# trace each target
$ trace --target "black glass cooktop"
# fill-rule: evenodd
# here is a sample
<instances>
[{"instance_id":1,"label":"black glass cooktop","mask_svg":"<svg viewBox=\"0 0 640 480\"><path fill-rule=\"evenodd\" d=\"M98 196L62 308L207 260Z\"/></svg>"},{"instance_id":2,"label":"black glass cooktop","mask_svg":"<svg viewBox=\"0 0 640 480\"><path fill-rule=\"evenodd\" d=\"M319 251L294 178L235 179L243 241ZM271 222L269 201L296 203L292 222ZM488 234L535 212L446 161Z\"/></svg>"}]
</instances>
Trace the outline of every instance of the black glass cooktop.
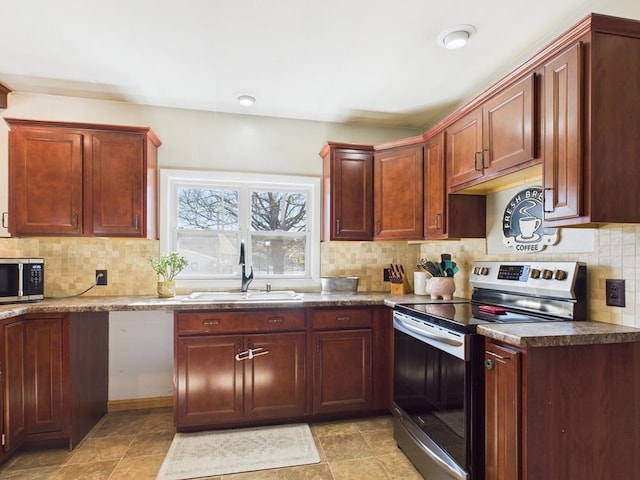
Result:
<instances>
[{"instance_id":1,"label":"black glass cooktop","mask_svg":"<svg viewBox=\"0 0 640 480\"><path fill-rule=\"evenodd\" d=\"M524 323L551 320L498 307L487 307L476 304L466 303L429 303L427 304L399 304L395 306L396 310L447 328L469 332L475 332L477 325L491 323Z\"/></svg>"}]
</instances>

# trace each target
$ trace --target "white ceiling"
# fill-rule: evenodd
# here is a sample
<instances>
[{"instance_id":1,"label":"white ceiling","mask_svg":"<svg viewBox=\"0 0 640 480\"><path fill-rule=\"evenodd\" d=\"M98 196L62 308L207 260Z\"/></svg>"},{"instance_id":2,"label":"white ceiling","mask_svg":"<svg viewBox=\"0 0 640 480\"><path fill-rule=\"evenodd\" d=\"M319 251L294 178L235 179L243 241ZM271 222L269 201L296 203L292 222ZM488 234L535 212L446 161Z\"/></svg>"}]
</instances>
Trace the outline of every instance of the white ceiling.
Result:
<instances>
[{"instance_id":1,"label":"white ceiling","mask_svg":"<svg viewBox=\"0 0 640 480\"><path fill-rule=\"evenodd\" d=\"M343 0L83 0L1 0L0 5L0 82L15 91L107 99L148 105L326 121L426 128L481 90L591 11L640 19L640 1L634 0ZM464 49L449 52L435 44L438 33L456 24L471 24L478 30ZM251 108L239 107L234 95L248 91L258 98Z\"/></svg>"}]
</instances>

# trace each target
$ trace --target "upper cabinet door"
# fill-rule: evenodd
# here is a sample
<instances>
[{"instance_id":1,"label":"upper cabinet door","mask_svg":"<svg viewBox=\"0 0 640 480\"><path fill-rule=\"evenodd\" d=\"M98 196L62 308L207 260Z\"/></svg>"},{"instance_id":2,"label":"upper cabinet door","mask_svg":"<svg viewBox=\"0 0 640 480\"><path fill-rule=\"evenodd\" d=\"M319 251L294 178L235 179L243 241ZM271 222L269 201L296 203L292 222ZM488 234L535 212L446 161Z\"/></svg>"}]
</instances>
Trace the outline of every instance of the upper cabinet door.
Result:
<instances>
[{"instance_id":1,"label":"upper cabinet door","mask_svg":"<svg viewBox=\"0 0 640 480\"><path fill-rule=\"evenodd\" d=\"M83 135L79 133L42 129L27 129L17 128L10 131L9 180L9 230L12 235L44 235L51 234L78 235L82 234L83 195Z\"/></svg>"},{"instance_id":2,"label":"upper cabinet door","mask_svg":"<svg viewBox=\"0 0 640 480\"><path fill-rule=\"evenodd\" d=\"M423 238L423 143L377 151L374 156L374 240L414 240Z\"/></svg>"},{"instance_id":3,"label":"upper cabinet door","mask_svg":"<svg viewBox=\"0 0 640 480\"><path fill-rule=\"evenodd\" d=\"M145 207L143 194L145 190L144 163L144 136L135 134L98 132L92 135L92 220L93 233L97 235L124 236L141 236L145 225L144 216Z\"/></svg>"},{"instance_id":4,"label":"upper cabinet door","mask_svg":"<svg viewBox=\"0 0 640 480\"><path fill-rule=\"evenodd\" d=\"M451 188L479 178L483 175L482 154L482 109L476 109L461 118L446 129L446 145L447 179L448 186Z\"/></svg>"},{"instance_id":5,"label":"upper cabinet door","mask_svg":"<svg viewBox=\"0 0 640 480\"><path fill-rule=\"evenodd\" d=\"M446 217L445 161L444 156L444 134L441 133L429 139L425 143L424 156L424 238L440 238L445 234Z\"/></svg>"},{"instance_id":6,"label":"upper cabinet door","mask_svg":"<svg viewBox=\"0 0 640 480\"><path fill-rule=\"evenodd\" d=\"M582 120L583 116L582 105L583 84L582 43L577 43L544 65L544 109L545 115L544 160L544 220L555 220L575 218L582 215L583 155Z\"/></svg>"},{"instance_id":7,"label":"upper cabinet door","mask_svg":"<svg viewBox=\"0 0 640 480\"><path fill-rule=\"evenodd\" d=\"M499 171L511 166L533 159L535 155L534 85L534 75L530 74L490 99L483 105L483 167L492 171Z\"/></svg>"},{"instance_id":8,"label":"upper cabinet door","mask_svg":"<svg viewBox=\"0 0 640 480\"><path fill-rule=\"evenodd\" d=\"M328 144L321 153L323 160L323 198L324 202L323 221L323 240L353 240L364 241L373 239L373 152L372 147L354 145L347 147L341 146L347 144Z\"/></svg>"}]
</instances>

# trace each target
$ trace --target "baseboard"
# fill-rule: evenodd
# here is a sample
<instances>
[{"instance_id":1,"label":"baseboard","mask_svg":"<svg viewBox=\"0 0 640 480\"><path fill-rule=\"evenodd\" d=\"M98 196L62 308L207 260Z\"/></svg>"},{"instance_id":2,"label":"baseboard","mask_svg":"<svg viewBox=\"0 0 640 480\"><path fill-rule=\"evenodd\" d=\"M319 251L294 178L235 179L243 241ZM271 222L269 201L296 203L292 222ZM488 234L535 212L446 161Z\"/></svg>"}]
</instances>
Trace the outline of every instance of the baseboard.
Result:
<instances>
[{"instance_id":1,"label":"baseboard","mask_svg":"<svg viewBox=\"0 0 640 480\"><path fill-rule=\"evenodd\" d=\"M117 400L108 400L107 407L108 412L143 409L173 407L173 396L164 396L162 397L153 397Z\"/></svg>"}]
</instances>

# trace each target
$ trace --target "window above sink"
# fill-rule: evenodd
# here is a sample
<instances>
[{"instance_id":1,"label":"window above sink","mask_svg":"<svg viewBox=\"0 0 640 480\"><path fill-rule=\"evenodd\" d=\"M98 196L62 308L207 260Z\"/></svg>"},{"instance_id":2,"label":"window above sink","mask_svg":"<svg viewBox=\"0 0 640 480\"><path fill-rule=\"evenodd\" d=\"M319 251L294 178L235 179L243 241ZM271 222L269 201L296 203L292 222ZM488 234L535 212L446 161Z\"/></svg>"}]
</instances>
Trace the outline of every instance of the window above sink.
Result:
<instances>
[{"instance_id":1,"label":"window above sink","mask_svg":"<svg viewBox=\"0 0 640 480\"><path fill-rule=\"evenodd\" d=\"M161 183L160 224L160 251L178 251L189 260L189 266L176 278L179 288L203 289L216 288L240 288L239 250L241 241L245 241L247 270L253 266L255 287L260 288L268 283L277 288L311 288L319 286L320 214L320 183L318 178L223 172L162 169L160 173Z\"/></svg>"}]
</instances>

